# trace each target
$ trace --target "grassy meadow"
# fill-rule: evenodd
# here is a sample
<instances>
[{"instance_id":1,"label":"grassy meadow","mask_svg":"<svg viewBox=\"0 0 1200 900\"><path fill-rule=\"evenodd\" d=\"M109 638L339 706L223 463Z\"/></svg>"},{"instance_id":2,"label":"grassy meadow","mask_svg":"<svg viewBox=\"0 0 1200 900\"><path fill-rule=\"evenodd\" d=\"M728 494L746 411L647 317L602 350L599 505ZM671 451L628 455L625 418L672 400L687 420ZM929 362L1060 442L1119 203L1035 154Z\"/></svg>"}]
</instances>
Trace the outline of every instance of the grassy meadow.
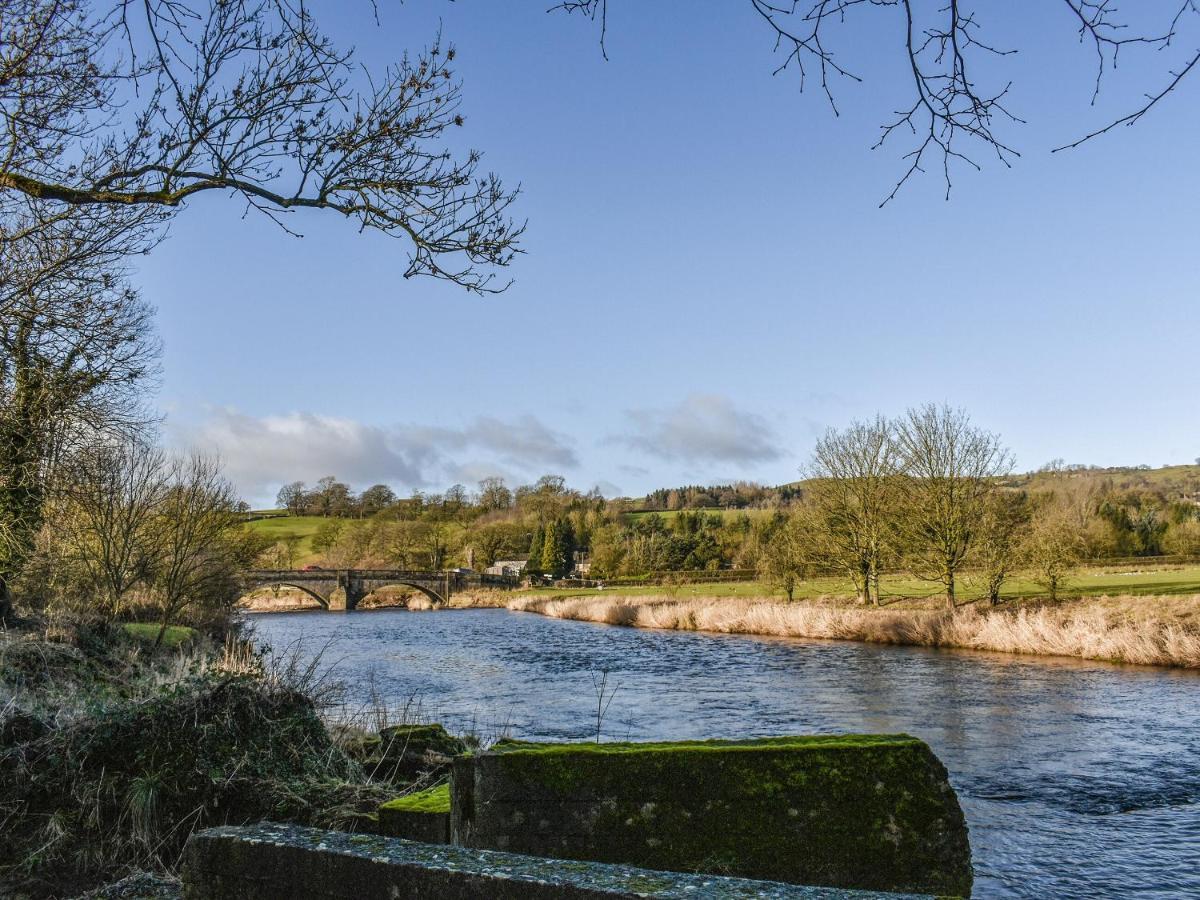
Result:
<instances>
[{"instance_id":1,"label":"grassy meadow","mask_svg":"<svg viewBox=\"0 0 1200 900\"><path fill-rule=\"evenodd\" d=\"M1160 567L1100 567L1081 570L1060 588L1061 598L1076 598L1112 595L1200 595L1200 566ZM690 596L785 599L785 593L772 585L757 581L691 584L610 587L600 591L594 588L543 588L529 593L551 597L579 597L596 595L686 597ZM889 575L880 581L883 604L914 608L942 605L943 599L939 586L907 576ZM848 580L837 578L818 578L798 583L794 595L796 601L822 598L853 598L854 592ZM1045 597L1046 590L1025 577L1015 577L1007 583L1002 595L1007 600ZM959 602L969 602L983 598L985 591L982 582L967 575L958 582Z\"/></svg>"},{"instance_id":2,"label":"grassy meadow","mask_svg":"<svg viewBox=\"0 0 1200 900\"><path fill-rule=\"evenodd\" d=\"M330 519L319 516L281 516L277 517L256 519L247 523L247 527L267 537L273 541L283 541L292 538L296 538L295 565L301 566L312 562L316 556L311 545L311 541L318 528Z\"/></svg>"}]
</instances>

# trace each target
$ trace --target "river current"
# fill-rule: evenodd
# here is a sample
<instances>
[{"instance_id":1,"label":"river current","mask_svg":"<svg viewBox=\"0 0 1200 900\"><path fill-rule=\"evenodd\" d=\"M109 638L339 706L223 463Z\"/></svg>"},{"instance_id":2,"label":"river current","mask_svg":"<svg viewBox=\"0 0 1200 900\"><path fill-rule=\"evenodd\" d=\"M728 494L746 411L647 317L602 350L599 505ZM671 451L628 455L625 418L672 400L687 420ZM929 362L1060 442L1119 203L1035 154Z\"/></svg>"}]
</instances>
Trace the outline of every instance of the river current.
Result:
<instances>
[{"instance_id":1,"label":"river current","mask_svg":"<svg viewBox=\"0 0 1200 900\"><path fill-rule=\"evenodd\" d=\"M403 611L278 613L252 616L256 636L277 651L322 652L322 660L346 686L349 709L373 697L456 730L552 741L595 738L598 682L606 672L605 697L612 698L600 725L604 740L659 740L848 732L907 732L928 742L946 765L969 822L978 898L1200 897L1200 674L1065 660L820 641L627 629L495 609L417 613Z\"/></svg>"}]
</instances>

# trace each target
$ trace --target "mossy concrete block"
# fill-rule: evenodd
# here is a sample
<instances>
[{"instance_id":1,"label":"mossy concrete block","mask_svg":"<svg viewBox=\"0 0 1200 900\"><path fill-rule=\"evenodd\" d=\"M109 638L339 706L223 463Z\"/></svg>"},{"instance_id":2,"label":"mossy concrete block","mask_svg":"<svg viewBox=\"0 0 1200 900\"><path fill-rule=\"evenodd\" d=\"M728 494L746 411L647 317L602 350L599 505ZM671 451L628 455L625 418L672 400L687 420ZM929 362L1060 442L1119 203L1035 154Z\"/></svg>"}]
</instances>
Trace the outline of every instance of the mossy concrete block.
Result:
<instances>
[{"instance_id":1,"label":"mossy concrete block","mask_svg":"<svg viewBox=\"0 0 1200 900\"><path fill-rule=\"evenodd\" d=\"M384 729L379 733L380 741L363 765L377 777L400 781L412 781L423 775L447 769L453 757L465 752L467 748L464 742L450 734L439 724L393 726Z\"/></svg>"},{"instance_id":2,"label":"mossy concrete block","mask_svg":"<svg viewBox=\"0 0 1200 900\"><path fill-rule=\"evenodd\" d=\"M378 812L378 832L382 835L432 843L450 843L450 798L449 785L445 784L419 792L406 795L380 805Z\"/></svg>"},{"instance_id":3,"label":"mossy concrete block","mask_svg":"<svg viewBox=\"0 0 1200 900\"><path fill-rule=\"evenodd\" d=\"M522 855L267 823L258 826L216 828L194 834L187 843L182 874L184 900L261 900L274 897L292 900L589 900L700 900L900 900L920 900L912 895L881 894L695 874L660 872L612 864L542 859Z\"/></svg>"},{"instance_id":4,"label":"mossy concrete block","mask_svg":"<svg viewBox=\"0 0 1200 900\"><path fill-rule=\"evenodd\" d=\"M972 872L966 823L944 767L924 742L906 735L851 735L651 744L536 744L508 741L487 752L456 759L452 779L451 838L455 844L545 856L627 864L667 870L718 873L812 885L970 896Z\"/></svg>"}]
</instances>

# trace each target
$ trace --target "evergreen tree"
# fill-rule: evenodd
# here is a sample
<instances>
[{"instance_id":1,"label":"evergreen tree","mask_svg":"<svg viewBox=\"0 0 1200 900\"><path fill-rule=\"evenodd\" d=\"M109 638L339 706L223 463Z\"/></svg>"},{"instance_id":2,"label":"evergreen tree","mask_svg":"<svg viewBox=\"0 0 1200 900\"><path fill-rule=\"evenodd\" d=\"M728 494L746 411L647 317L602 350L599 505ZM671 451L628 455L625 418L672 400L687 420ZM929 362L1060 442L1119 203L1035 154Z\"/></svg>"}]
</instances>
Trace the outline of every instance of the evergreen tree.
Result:
<instances>
[{"instance_id":1,"label":"evergreen tree","mask_svg":"<svg viewBox=\"0 0 1200 900\"><path fill-rule=\"evenodd\" d=\"M571 574L574 567L574 556L576 545L575 532L570 519L564 518L559 524L557 531L557 555L561 563L561 576L565 577Z\"/></svg>"},{"instance_id":2,"label":"evergreen tree","mask_svg":"<svg viewBox=\"0 0 1200 900\"><path fill-rule=\"evenodd\" d=\"M535 576L542 574L544 570L543 553L546 535L544 527L540 523L533 535L530 547L528 559L525 570L526 575Z\"/></svg>"},{"instance_id":3,"label":"evergreen tree","mask_svg":"<svg viewBox=\"0 0 1200 900\"><path fill-rule=\"evenodd\" d=\"M541 561L542 567L545 572L557 578L568 576L573 567L575 544L574 531L569 518L563 517L552 522L545 531Z\"/></svg>"},{"instance_id":4,"label":"evergreen tree","mask_svg":"<svg viewBox=\"0 0 1200 900\"><path fill-rule=\"evenodd\" d=\"M545 529L541 562L544 572L554 577L561 577L562 561L559 554L559 549L561 525L559 521L555 520Z\"/></svg>"}]
</instances>

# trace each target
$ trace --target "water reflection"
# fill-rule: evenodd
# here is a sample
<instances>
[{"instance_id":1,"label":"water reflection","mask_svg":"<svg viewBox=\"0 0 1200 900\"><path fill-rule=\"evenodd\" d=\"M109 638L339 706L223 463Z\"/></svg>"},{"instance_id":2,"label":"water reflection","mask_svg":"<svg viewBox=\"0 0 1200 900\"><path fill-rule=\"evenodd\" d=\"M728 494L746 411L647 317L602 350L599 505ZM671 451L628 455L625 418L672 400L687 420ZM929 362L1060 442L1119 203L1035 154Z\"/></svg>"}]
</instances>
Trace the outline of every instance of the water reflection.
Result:
<instances>
[{"instance_id":1,"label":"water reflection","mask_svg":"<svg viewBox=\"0 0 1200 900\"><path fill-rule=\"evenodd\" d=\"M607 739L673 739L848 731L907 732L927 740L947 765L970 823L979 897L1200 897L1200 680L1194 673L990 654L780 639L623 629L500 611L275 614L253 618L260 638L278 648L301 638L314 649L333 639L326 658L340 660L337 673L362 700L370 681L394 705L418 696L426 713L454 726L550 740L587 738L595 728L592 674L606 669L618 689L603 728Z\"/></svg>"}]
</instances>

